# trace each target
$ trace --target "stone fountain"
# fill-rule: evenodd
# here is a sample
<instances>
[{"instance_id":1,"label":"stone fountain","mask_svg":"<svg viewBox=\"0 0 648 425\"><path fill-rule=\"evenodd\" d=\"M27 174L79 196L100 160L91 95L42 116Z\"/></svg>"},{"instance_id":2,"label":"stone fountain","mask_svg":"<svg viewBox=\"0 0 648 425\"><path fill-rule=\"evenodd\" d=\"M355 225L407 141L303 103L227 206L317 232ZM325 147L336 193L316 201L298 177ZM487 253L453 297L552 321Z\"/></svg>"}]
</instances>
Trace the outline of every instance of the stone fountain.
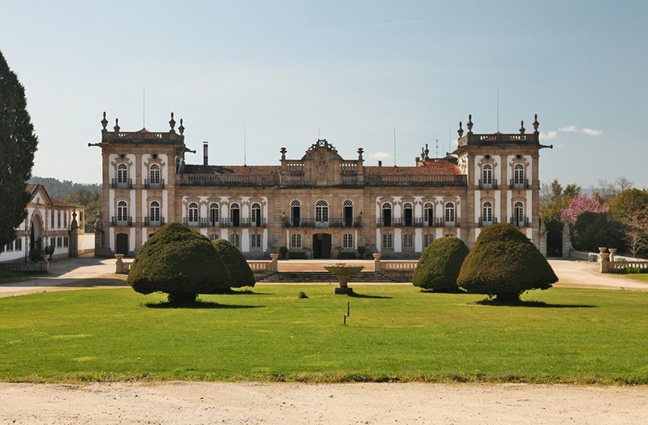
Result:
<instances>
[{"instance_id":1,"label":"stone fountain","mask_svg":"<svg viewBox=\"0 0 648 425\"><path fill-rule=\"evenodd\" d=\"M350 277L360 272L365 266L359 265L349 265L342 263L337 263L324 266L325 269L337 277L339 281L339 287L335 288L334 291L335 294L349 294L353 292L352 288L348 287L347 283Z\"/></svg>"}]
</instances>

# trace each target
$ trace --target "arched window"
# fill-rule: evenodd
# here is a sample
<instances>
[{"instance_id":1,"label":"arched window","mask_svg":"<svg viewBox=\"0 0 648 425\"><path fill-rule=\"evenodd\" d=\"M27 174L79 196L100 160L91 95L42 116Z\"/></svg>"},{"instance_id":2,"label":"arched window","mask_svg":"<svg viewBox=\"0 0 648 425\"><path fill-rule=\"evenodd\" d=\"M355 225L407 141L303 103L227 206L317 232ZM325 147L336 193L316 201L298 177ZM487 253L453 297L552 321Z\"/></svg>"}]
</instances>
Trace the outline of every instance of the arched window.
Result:
<instances>
[{"instance_id":1,"label":"arched window","mask_svg":"<svg viewBox=\"0 0 648 425\"><path fill-rule=\"evenodd\" d=\"M149 213L150 213L149 217L151 224L159 224L160 222L160 206L159 202L155 201L154 201L150 203Z\"/></svg>"},{"instance_id":2,"label":"arched window","mask_svg":"<svg viewBox=\"0 0 648 425\"><path fill-rule=\"evenodd\" d=\"M301 218L301 205L299 200L293 200L291 203L291 208L290 212L291 214L290 218L291 222L290 222L293 227L297 227L300 226Z\"/></svg>"},{"instance_id":3,"label":"arched window","mask_svg":"<svg viewBox=\"0 0 648 425\"><path fill-rule=\"evenodd\" d=\"M260 227L262 223L261 211L261 207L259 203L253 203L251 207L251 217L252 225L258 227Z\"/></svg>"},{"instance_id":4,"label":"arched window","mask_svg":"<svg viewBox=\"0 0 648 425\"><path fill-rule=\"evenodd\" d=\"M117 170L117 183L120 184L127 184L128 182L128 170L126 165L122 163L118 165Z\"/></svg>"},{"instance_id":5,"label":"arched window","mask_svg":"<svg viewBox=\"0 0 648 425\"><path fill-rule=\"evenodd\" d=\"M493 181L492 174L492 166L489 164L485 164L482 169L482 184L485 185L492 185Z\"/></svg>"},{"instance_id":6,"label":"arched window","mask_svg":"<svg viewBox=\"0 0 648 425\"><path fill-rule=\"evenodd\" d=\"M150 182L148 182L152 185L159 185L160 183L160 169L159 165L155 164L154 164L150 166L149 174Z\"/></svg>"},{"instance_id":7,"label":"arched window","mask_svg":"<svg viewBox=\"0 0 648 425\"><path fill-rule=\"evenodd\" d=\"M445 222L448 223L454 223L455 221L455 207L454 203L450 202L448 202L445 206Z\"/></svg>"},{"instance_id":8,"label":"arched window","mask_svg":"<svg viewBox=\"0 0 648 425\"><path fill-rule=\"evenodd\" d=\"M315 205L315 220L316 224L323 224L328 223L329 218L328 211L328 205L327 201L323 200L318 200Z\"/></svg>"},{"instance_id":9,"label":"arched window","mask_svg":"<svg viewBox=\"0 0 648 425\"><path fill-rule=\"evenodd\" d=\"M386 227L390 227L392 224L392 209L391 204L385 202L382 206L382 225Z\"/></svg>"},{"instance_id":10,"label":"arched window","mask_svg":"<svg viewBox=\"0 0 648 425\"><path fill-rule=\"evenodd\" d=\"M488 201L487 201L483 203L482 208L482 219L483 223L487 224L491 224L493 221L493 212L492 203Z\"/></svg>"},{"instance_id":11,"label":"arched window","mask_svg":"<svg viewBox=\"0 0 648 425\"><path fill-rule=\"evenodd\" d=\"M128 219L128 207L126 202L124 201L119 201L117 205L117 221L119 225L124 225L127 223Z\"/></svg>"},{"instance_id":12,"label":"arched window","mask_svg":"<svg viewBox=\"0 0 648 425\"><path fill-rule=\"evenodd\" d=\"M514 215L513 219L516 226L525 226L526 224L526 218L524 214L524 206L522 202L515 202L514 207Z\"/></svg>"},{"instance_id":13,"label":"arched window","mask_svg":"<svg viewBox=\"0 0 648 425\"><path fill-rule=\"evenodd\" d=\"M213 227L217 226L219 221L219 205L215 203L211 203L209 208L210 212L209 221L210 219L210 225Z\"/></svg>"},{"instance_id":14,"label":"arched window","mask_svg":"<svg viewBox=\"0 0 648 425\"><path fill-rule=\"evenodd\" d=\"M514 167L514 184L516 185L520 185L524 184L525 177L524 176L524 166L521 164L516 164Z\"/></svg>"},{"instance_id":15,"label":"arched window","mask_svg":"<svg viewBox=\"0 0 648 425\"><path fill-rule=\"evenodd\" d=\"M349 227L353 226L353 204L351 200L345 200L343 203L343 224L345 227Z\"/></svg>"},{"instance_id":16,"label":"arched window","mask_svg":"<svg viewBox=\"0 0 648 425\"><path fill-rule=\"evenodd\" d=\"M240 205L237 203L233 203L230 208L231 219L231 223L233 227L239 227L240 225Z\"/></svg>"},{"instance_id":17,"label":"arched window","mask_svg":"<svg viewBox=\"0 0 648 425\"><path fill-rule=\"evenodd\" d=\"M413 208L411 203L405 203L403 207L404 219L404 225L407 226L412 226L413 224Z\"/></svg>"},{"instance_id":18,"label":"arched window","mask_svg":"<svg viewBox=\"0 0 648 425\"><path fill-rule=\"evenodd\" d=\"M188 223L191 225L196 225L198 222L199 218L199 214L198 205L195 203L190 203L188 207Z\"/></svg>"},{"instance_id":19,"label":"arched window","mask_svg":"<svg viewBox=\"0 0 648 425\"><path fill-rule=\"evenodd\" d=\"M425 226L432 226L434 222L434 207L432 203L426 203L424 206L424 220Z\"/></svg>"}]
</instances>

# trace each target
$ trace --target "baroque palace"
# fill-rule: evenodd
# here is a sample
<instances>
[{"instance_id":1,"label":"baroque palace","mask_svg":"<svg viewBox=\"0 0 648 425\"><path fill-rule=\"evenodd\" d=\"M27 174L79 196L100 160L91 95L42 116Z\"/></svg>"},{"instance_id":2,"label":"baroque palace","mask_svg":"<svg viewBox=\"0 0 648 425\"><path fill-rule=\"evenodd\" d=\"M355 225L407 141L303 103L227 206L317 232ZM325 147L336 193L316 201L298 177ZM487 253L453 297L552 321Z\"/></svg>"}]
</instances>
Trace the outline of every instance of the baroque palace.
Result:
<instances>
[{"instance_id":1,"label":"baroque palace","mask_svg":"<svg viewBox=\"0 0 648 425\"><path fill-rule=\"evenodd\" d=\"M534 132L526 133L523 121L518 133L474 134L470 115L465 132L459 122L457 149L443 158L431 158L425 148L412 166L365 166L362 148L357 148L357 158L343 159L328 140L316 140L299 159L290 159L285 148L281 148L279 165L248 166L209 165L208 146L203 144L203 164L186 164L185 155L192 150L186 147L182 119L178 130L172 113L167 132L121 131L117 120L112 132L107 129L108 121L103 113L101 142L88 145L101 147L103 176L103 215L97 222L97 252L134 254L158 227L168 222L185 223L211 239L224 238L236 245L248 258L261 258L285 246L292 255L310 258L333 258L352 255L362 246L369 252L381 252L384 258L416 258L433 239L450 235L460 237L471 247L483 228L497 222L509 222L515 225L545 253L545 245L538 220L539 198L539 150L548 146L540 145L537 114L533 123Z\"/></svg>"}]
</instances>

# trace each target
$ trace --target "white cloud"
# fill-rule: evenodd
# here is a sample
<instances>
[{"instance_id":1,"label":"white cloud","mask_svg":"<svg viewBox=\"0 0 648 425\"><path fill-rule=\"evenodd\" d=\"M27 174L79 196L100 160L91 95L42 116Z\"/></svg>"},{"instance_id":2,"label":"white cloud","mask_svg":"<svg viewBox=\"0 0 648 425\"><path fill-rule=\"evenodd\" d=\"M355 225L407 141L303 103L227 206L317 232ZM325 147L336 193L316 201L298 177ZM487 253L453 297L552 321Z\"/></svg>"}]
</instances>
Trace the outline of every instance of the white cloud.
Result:
<instances>
[{"instance_id":1,"label":"white cloud","mask_svg":"<svg viewBox=\"0 0 648 425\"><path fill-rule=\"evenodd\" d=\"M389 153L385 152L374 152L376 153L371 153L369 156L372 158L380 160L388 159L392 157Z\"/></svg>"},{"instance_id":2,"label":"white cloud","mask_svg":"<svg viewBox=\"0 0 648 425\"><path fill-rule=\"evenodd\" d=\"M571 125L566 127L560 128L556 131L560 132L577 132L578 130L577 126L573 125Z\"/></svg>"},{"instance_id":3,"label":"white cloud","mask_svg":"<svg viewBox=\"0 0 648 425\"><path fill-rule=\"evenodd\" d=\"M558 132L556 131L549 131L547 132L541 132L540 137L541 135L541 139L548 140L553 140L557 138L558 134Z\"/></svg>"},{"instance_id":4,"label":"white cloud","mask_svg":"<svg viewBox=\"0 0 648 425\"><path fill-rule=\"evenodd\" d=\"M580 131L586 135L591 136L599 136L603 134L603 131L589 128L584 128Z\"/></svg>"}]
</instances>

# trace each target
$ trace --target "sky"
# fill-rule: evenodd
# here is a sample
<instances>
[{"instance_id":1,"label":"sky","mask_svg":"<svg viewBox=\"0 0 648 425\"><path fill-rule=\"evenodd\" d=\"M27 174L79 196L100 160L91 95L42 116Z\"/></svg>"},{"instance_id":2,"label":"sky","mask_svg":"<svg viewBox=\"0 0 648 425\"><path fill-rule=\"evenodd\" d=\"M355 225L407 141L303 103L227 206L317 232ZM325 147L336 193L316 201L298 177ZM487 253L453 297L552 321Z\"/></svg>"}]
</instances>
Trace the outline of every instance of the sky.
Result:
<instances>
[{"instance_id":1,"label":"sky","mask_svg":"<svg viewBox=\"0 0 648 425\"><path fill-rule=\"evenodd\" d=\"M210 163L222 165L279 165L280 147L286 146L288 159L298 159L317 138L327 138L344 158L355 159L357 147L364 147L366 164L411 165L425 143L429 144L432 157L455 149L458 124L472 114L475 133L517 133L522 119L528 131L536 113L540 122L541 142L554 148L541 150L540 180L576 183L586 188L624 176L640 187L648 187L648 52L647 1L352 1L56 1L1 1L0 50L26 89L28 109L40 141L32 175L90 183L101 182L101 150L86 144L100 141L102 112L106 112L112 129L116 117L123 131L168 131L171 111L184 120L186 144L199 152L186 158L188 163L201 163L201 142L209 141Z\"/></svg>"}]
</instances>

